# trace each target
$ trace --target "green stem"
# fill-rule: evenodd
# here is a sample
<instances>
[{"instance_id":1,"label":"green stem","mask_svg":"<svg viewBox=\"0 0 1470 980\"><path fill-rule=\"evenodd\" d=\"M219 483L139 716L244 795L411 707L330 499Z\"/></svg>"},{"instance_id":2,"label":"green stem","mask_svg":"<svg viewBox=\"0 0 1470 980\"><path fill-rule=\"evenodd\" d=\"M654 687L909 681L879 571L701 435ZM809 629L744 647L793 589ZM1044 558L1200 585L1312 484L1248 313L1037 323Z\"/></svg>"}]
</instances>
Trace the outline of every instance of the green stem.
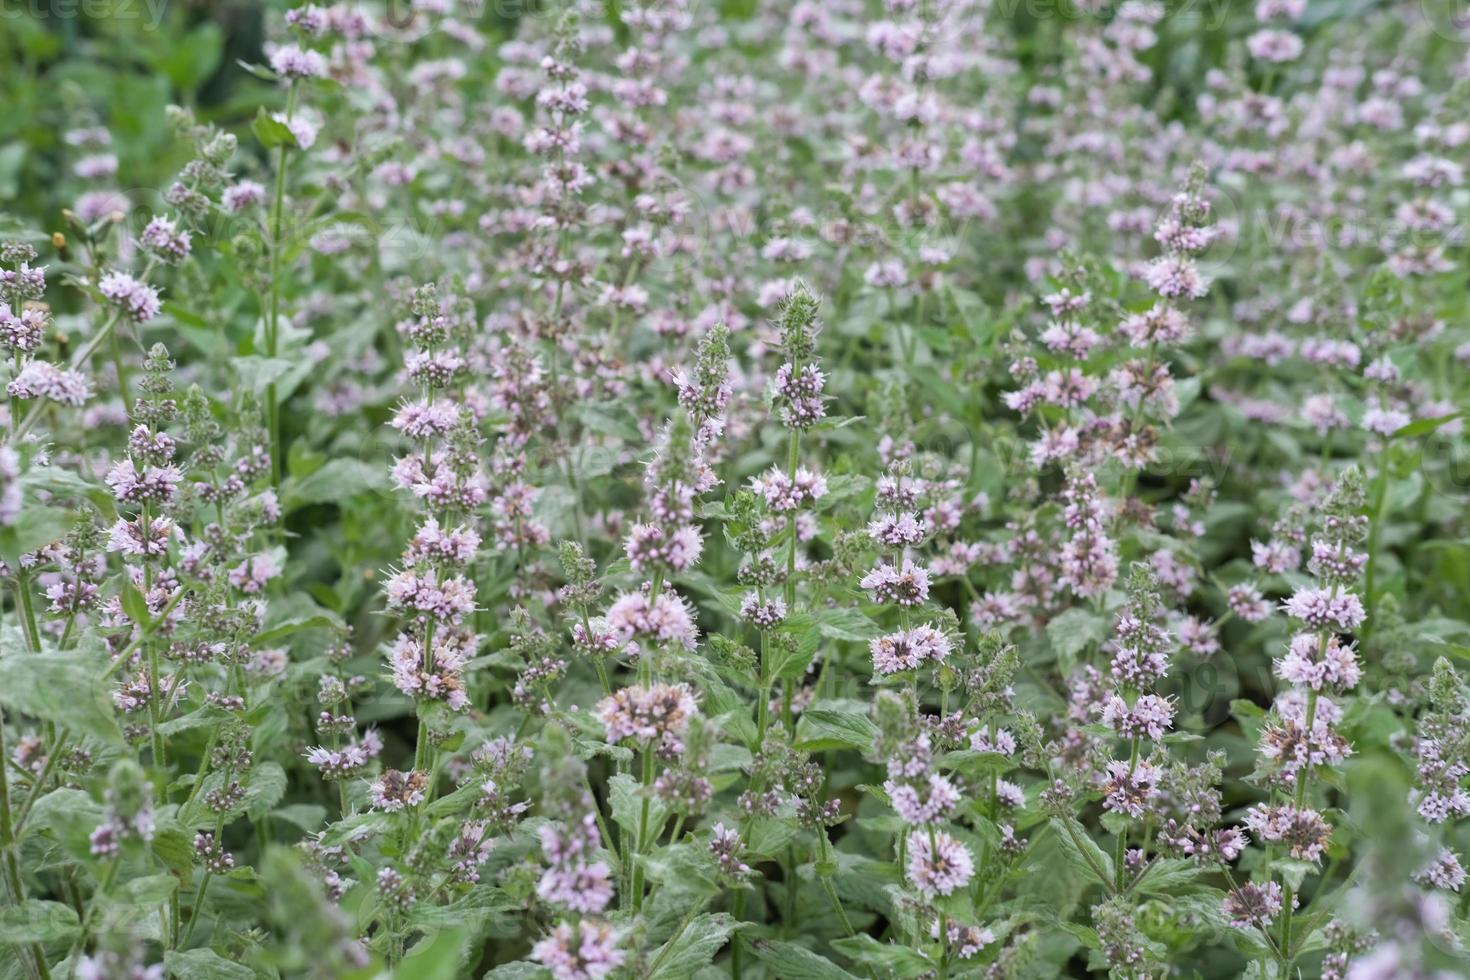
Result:
<instances>
[{"instance_id":1,"label":"green stem","mask_svg":"<svg viewBox=\"0 0 1470 980\"><path fill-rule=\"evenodd\" d=\"M268 357L275 359L279 353L280 281L282 264L284 216L284 201L288 163L288 148L284 143L278 147L276 175L271 212L269 263L270 296L265 338ZM272 486L279 487L281 476L281 445L278 394L276 385L273 381L267 388L266 409L271 448ZM293 79L288 90L286 118L288 124L294 113L298 85Z\"/></svg>"},{"instance_id":2,"label":"green stem","mask_svg":"<svg viewBox=\"0 0 1470 980\"><path fill-rule=\"evenodd\" d=\"M732 980L742 980L743 968L743 954L740 934L738 930L732 937L731 946L731 972ZM736 892L733 902L732 914L737 923L744 920L746 900L746 894L743 889Z\"/></svg>"},{"instance_id":3,"label":"green stem","mask_svg":"<svg viewBox=\"0 0 1470 980\"><path fill-rule=\"evenodd\" d=\"M63 727L56 736L43 766L14 821L14 833L18 837L34 804L41 794L63 750L69 735L69 728Z\"/></svg>"},{"instance_id":4,"label":"green stem","mask_svg":"<svg viewBox=\"0 0 1470 980\"><path fill-rule=\"evenodd\" d=\"M204 908L204 904L212 877L211 872L206 869L200 883L200 887L193 906L188 926L181 941L176 948L187 949Z\"/></svg>"},{"instance_id":5,"label":"green stem","mask_svg":"<svg viewBox=\"0 0 1470 980\"><path fill-rule=\"evenodd\" d=\"M113 329L110 335L110 351L118 386L120 397L131 428L133 415L129 389L127 371L122 356L117 330Z\"/></svg>"},{"instance_id":6,"label":"green stem","mask_svg":"<svg viewBox=\"0 0 1470 980\"><path fill-rule=\"evenodd\" d=\"M793 512L788 522L789 535L785 581L784 585L785 601L788 616L794 614L796 597L796 568L798 541L798 529L796 516ZM789 734L794 734L794 716L792 708L795 688L795 679L788 679L783 683L782 720ZM791 428L788 444L788 478L794 485L798 468L801 436L801 429ZM799 375L799 363L794 369L794 377Z\"/></svg>"},{"instance_id":7,"label":"green stem","mask_svg":"<svg viewBox=\"0 0 1470 980\"><path fill-rule=\"evenodd\" d=\"M98 679L105 681L118 671L147 640L160 624L168 620L168 615L184 597L186 591L181 587L160 613L144 626L140 633L102 673Z\"/></svg>"},{"instance_id":8,"label":"green stem","mask_svg":"<svg viewBox=\"0 0 1470 980\"><path fill-rule=\"evenodd\" d=\"M8 758L5 740L3 711L0 711L0 848L3 852L4 875L10 902L17 906L25 900L24 886L15 852L16 830L11 821L8 779L3 760ZM33 961L28 963L34 976L47 980L49 973L43 951L38 943L31 943L30 948Z\"/></svg>"},{"instance_id":9,"label":"green stem","mask_svg":"<svg viewBox=\"0 0 1470 980\"><path fill-rule=\"evenodd\" d=\"M828 871L833 862L830 842L827 837L826 828L820 826L817 831L820 863L816 871L818 877L847 936L852 937L856 934L832 882L830 874L824 872Z\"/></svg>"},{"instance_id":10,"label":"green stem","mask_svg":"<svg viewBox=\"0 0 1470 980\"><path fill-rule=\"evenodd\" d=\"M642 779L643 793L636 841L631 859L632 867L632 892L635 912L641 911L643 903L643 874L641 865L637 860L644 850L650 814L651 798L651 790L654 779L654 762L652 745L644 747L642 758Z\"/></svg>"},{"instance_id":11,"label":"green stem","mask_svg":"<svg viewBox=\"0 0 1470 980\"><path fill-rule=\"evenodd\" d=\"M17 572L17 595L22 617L22 625L30 653L38 653L42 650L31 593L29 571L22 569Z\"/></svg>"},{"instance_id":12,"label":"green stem","mask_svg":"<svg viewBox=\"0 0 1470 980\"><path fill-rule=\"evenodd\" d=\"M1371 517L1366 546L1368 555L1365 570L1365 620L1362 631L1362 640L1365 645L1371 637L1375 624L1375 613L1378 598L1377 575L1380 530L1384 520L1387 501L1387 491L1389 464L1389 447L1386 443L1380 454L1378 478L1375 482L1374 497L1371 507Z\"/></svg>"}]
</instances>

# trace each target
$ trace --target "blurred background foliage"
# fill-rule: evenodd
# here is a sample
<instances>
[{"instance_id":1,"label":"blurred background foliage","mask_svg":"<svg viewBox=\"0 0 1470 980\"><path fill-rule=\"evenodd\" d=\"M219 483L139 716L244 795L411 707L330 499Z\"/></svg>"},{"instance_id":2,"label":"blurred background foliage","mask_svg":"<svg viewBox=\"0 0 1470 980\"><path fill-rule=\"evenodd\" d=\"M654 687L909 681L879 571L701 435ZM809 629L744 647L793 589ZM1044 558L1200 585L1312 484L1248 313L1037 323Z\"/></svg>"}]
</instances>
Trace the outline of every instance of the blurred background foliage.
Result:
<instances>
[{"instance_id":1,"label":"blurred background foliage","mask_svg":"<svg viewBox=\"0 0 1470 980\"><path fill-rule=\"evenodd\" d=\"M12 223L56 225L60 209L73 203L76 183L66 166L62 135L70 128L105 125L113 134L121 190L155 188L182 163L187 149L173 141L163 119L167 104L192 107L200 119L244 132L257 107L280 98L276 90L241 66L262 62L267 15L277 16L292 4L241 0L0 0L0 167L0 212ZM1144 56L1154 74L1154 93L1166 117L1187 117L1208 70L1225 65L1229 43L1254 29L1253 4L1239 0L1168 0L1169 14L1158 27L1162 42ZM1069 25L1098 3L1081 0L994 0L990 16L1007 20L1029 82L1043 83L1066 42ZM513 36L519 18L557 9L563 0L464 0L471 18L490 39ZM1382 6L1385 0L1314 0L1300 28L1307 34ZM694 0L717 3L728 19L748 19L765 0ZM606 0L602 11L615 24L619 0ZM494 60L496 47L492 42L479 57ZM1426 5L1454 5L1454 0L1423 0Z\"/></svg>"}]
</instances>

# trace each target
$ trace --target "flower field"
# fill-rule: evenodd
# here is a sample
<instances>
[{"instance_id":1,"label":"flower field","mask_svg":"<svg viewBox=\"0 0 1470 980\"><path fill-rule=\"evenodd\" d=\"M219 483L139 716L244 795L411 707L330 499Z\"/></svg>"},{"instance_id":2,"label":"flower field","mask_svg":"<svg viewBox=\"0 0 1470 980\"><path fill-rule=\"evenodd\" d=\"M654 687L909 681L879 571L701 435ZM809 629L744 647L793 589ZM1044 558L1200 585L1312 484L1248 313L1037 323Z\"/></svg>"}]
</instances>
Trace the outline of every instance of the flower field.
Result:
<instances>
[{"instance_id":1,"label":"flower field","mask_svg":"<svg viewBox=\"0 0 1470 980\"><path fill-rule=\"evenodd\" d=\"M0 10L0 629L0 980L223 980L399 977L408 980L1013 980L1061 977L1379 980L1470 976L1470 440L1470 267L1470 10L1456 0L406 0L307 4L35 3Z\"/></svg>"}]
</instances>

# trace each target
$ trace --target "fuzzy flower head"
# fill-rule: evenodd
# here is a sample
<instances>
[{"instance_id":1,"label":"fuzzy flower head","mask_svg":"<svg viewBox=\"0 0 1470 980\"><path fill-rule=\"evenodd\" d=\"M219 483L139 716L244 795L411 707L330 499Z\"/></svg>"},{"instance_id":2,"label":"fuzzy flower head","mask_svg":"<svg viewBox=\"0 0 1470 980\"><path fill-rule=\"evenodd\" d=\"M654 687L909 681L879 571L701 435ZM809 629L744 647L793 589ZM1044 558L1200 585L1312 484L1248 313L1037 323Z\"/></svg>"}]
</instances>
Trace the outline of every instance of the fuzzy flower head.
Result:
<instances>
[{"instance_id":1,"label":"fuzzy flower head","mask_svg":"<svg viewBox=\"0 0 1470 980\"><path fill-rule=\"evenodd\" d=\"M1176 254L1161 257L1152 261L1144 271L1144 281L1160 295L1167 298L1199 299L1207 294L1210 281L1200 272L1192 259Z\"/></svg>"},{"instance_id":2,"label":"fuzzy flower head","mask_svg":"<svg viewBox=\"0 0 1470 980\"><path fill-rule=\"evenodd\" d=\"M103 296L133 322L142 323L149 321L158 314L161 305L158 290L123 272L113 270L104 275L98 287Z\"/></svg>"},{"instance_id":3,"label":"fuzzy flower head","mask_svg":"<svg viewBox=\"0 0 1470 980\"><path fill-rule=\"evenodd\" d=\"M827 494L827 483L822 475L802 467L797 469L793 478L780 468L774 466L758 477L752 478L751 489L762 497L771 511L779 513L788 513L814 503Z\"/></svg>"},{"instance_id":4,"label":"fuzzy flower head","mask_svg":"<svg viewBox=\"0 0 1470 980\"><path fill-rule=\"evenodd\" d=\"M609 608L605 618L607 628L620 644L625 645L638 641L657 645L674 644L693 650L699 634L692 612L682 597L665 590L652 598L640 592L627 593L617 598Z\"/></svg>"},{"instance_id":5,"label":"fuzzy flower head","mask_svg":"<svg viewBox=\"0 0 1470 980\"><path fill-rule=\"evenodd\" d=\"M92 395L92 385L85 375L71 369L59 368L47 361L32 360L8 383L6 391L11 397L22 399L40 398L71 406L80 406Z\"/></svg>"},{"instance_id":6,"label":"fuzzy flower head","mask_svg":"<svg viewBox=\"0 0 1470 980\"><path fill-rule=\"evenodd\" d=\"M875 672L880 675L890 675L918 668L926 663L942 663L952 651L952 641L948 635L931 625L920 625L910 629L877 637L870 641L870 651Z\"/></svg>"},{"instance_id":7,"label":"fuzzy flower head","mask_svg":"<svg viewBox=\"0 0 1470 980\"><path fill-rule=\"evenodd\" d=\"M1105 809L1125 814L1135 819L1143 817L1153 805L1157 797L1157 786L1160 776L1159 769L1144 760L1131 767L1127 761L1116 760L1109 763L1106 768L1106 779L1103 786Z\"/></svg>"},{"instance_id":8,"label":"fuzzy flower head","mask_svg":"<svg viewBox=\"0 0 1470 980\"><path fill-rule=\"evenodd\" d=\"M929 774L927 781L915 784L897 782L891 779L884 784L884 788L896 813L908 824L921 826L940 823L951 813L960 800L960 794L951 782L941 774L935 772Z\"/></svg>"},{"instance_id":9,"label":"fuzzy flower head","mask_svg":"<svg viewBox=\"0 0 1470 980\"><path fill-rule=\"evenodd\" d=\"M685 525L669 530L654 524L637 524L632 527L625 539L624 548L632 568L636 571L660 568L677 572L687 570L697 562L703 549L703 537L694 525Z\"/></svg>"},{"instance_id":10,"label":"fuzzy flower head","mask_svg":"<svg viewBox=\"0 0 1470 980\"><path fill-rule=\"evenodd\" d=\"M1298 860L1317 862L1331 840L1331 828L1318 811L1286 805L1259 804L1247 812L1246 823L1259 841L1283 844L1291 857Z\"/></svg>"},{"instance_id":11,"label":"fuzzy flower head","mask_svg":"<svg viewBox=\"0 0 1470 980\"><path fill-rule=\"evenodd\" d=\"M327 74L326 61L320 53L290 44L278 47L270 55L271 68L281 77L291 79L323 77Z\"/></svg>"},{"instance_id":12,"label":"fuzzy flower head","mask_svg":"<svg viewBox=\"0 0 1470 980\"><path fill-rule=\"evenodd\" d=\"M947 896L968 885L974 874L973 858L965 845L944 831L933 831L932 845L930 832L921 830L911 834L908 839L909 864L905 872L909 882L926 897Z\"/></svg>"},{"instance_id":13,"label":"fuzzy flower head","mask_svg":"<svg viewBox=\"0 0 1470 980\"><path fill-rule=\"evenodd\" d=\"M929 574L926 568L906 557L898 564L879 562L860 582L861 587L870 592L874 603L892 603L908 607L920 605L929 598Z\"/></svg>"},{"instance_id":14,"label":"fuzzy flower head","mask_svg":"<svg viewBox=\"0 0 1470 980\"><path fill-rule=\"evenodd\" d=\"M617 946L617 937L611 925L593 920L585 919L575 924L565 922L556 926L551 933L534 945L530 957L548 969L556 980L602 980L624 964L625 955Z\"/></svg>"},{"instance_id":15,"label":"fuzzy flower head","mask_svg":"<svg viewBox=\"0 0 1470 980\"><path fill-rule=\"evenodd\" d=\"M1245 882L1228 894L1222 903L1224 913L1233 925L1239 928L1264 927L1274 920L1283 907L1283 895L1281 886L1277 881L1263 883Z\"/></svg>"},{"instance_id":16,"label":"fuzzy flower head","mask_svg":"<svg viewBox=\"0 0 1470 980\"><path fill-rule=\"evenodd\" d=\"M596 714L606 727L608 741L613 744L627 737L646 743L655 743L672 754L682 750L681 740L698 709L692 688L682 684L624 688L605 698L597 705Z\"/></svg>"},{"instance_id":17,"label":"fuzzy flower head","mask_svg":"<svg viewBox=\"0 0 1470 980\"><path fill-rule=\"evenodd\" d=\"M1325 688L1346 689L1355 686L1362 675L1354 647L1350 644L1343 644L1337 635L1329 635L1324 642L1316 633L1300 633L1292 638L1287 655L1276 662L1276 672L1281 678L1291 684L1320 691Z\"/></svg>"},{"instance_id":18,"label":"fuzzy flower head","mask_svg":"<svg viewBox=\"0 0 1470 980\"><path fill-rule=\"evenodd\" d=\"M373 807L388 812L396 812L415 807L424 800L428 781L427 775L419 771L402 772L392 769L386 769L370 784L369 797Z\"/></svg>"},{"instance_id":19,"label":"fuzzy flower head","mask_svg":"<svg viewBox=\"0 0 1470 980\"><path fill-rule=\"evenodd\" d=\"M1283 607L1288 615L1314 630L1330 629L1342 633L1351 633L1363 624L1366 616L1361 600L1355 594L1323 588L1301 588L1283 603Z\"/></svg>"},{"instance_id":20,"label":"fuzzy flower head","mask_svg":"<svg viewBox=\"0 0 1470 980\"><path fill-rule=\"evenodd\" d=\"M161 216L152 219L139 237L139 243L145 251L169 264L179 264L189 256L191 248L191 237L189 233L178 229L172 219Z\"/></svg>"}]
</instances>

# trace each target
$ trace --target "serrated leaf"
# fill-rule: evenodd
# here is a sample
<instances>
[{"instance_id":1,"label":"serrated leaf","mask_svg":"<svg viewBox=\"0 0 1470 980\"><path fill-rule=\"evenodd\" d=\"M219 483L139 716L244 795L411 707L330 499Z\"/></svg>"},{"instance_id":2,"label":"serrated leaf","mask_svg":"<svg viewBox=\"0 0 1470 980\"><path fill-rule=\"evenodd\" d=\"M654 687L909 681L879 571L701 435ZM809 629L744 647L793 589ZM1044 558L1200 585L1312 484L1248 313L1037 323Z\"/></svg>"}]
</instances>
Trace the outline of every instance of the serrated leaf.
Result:
<instances>
[{"instance_id":1,"label":"serrated leaf","mask_svg":"<svg viewBox=\"0 0 1470 980\"><path fill-rule=\"evenodd\" d=\"M76 516L73 512L55 507L27 503L13 522L0 527L0 558L13 568L20 564L20 556L36 551L65 536L70 529Z\"/></svg>"},{"instance_id":2,"label":"serrated leaf","mask_svg":"<svg viewBox=\"0 0 1470 980\"><path fill-rule=\"evenodd\" d=\"M841 710L835 708L811 707L802 713L797 726L795 744L798 749L809 752L846 748L865 750L871 749L878 735L878 729L868 717L856 708Z\"/></svg>"},{"instance_id":3,"label":"serrated leaf","mask_svg":"<svg viewBox=\"0 0 1470 980\"><path fill-rule=\"evenodd\" d=\"M140 590L130 581L123 581L120 599L123 610L131 620L141 628L147 629L151 623L152 617L145 598Z\"/></svg>"},{"instance_id":4,"label":"serrated leaf","mask_svg":"<svg viewBox=\"0 0 1470 980\"><path fill-rule=\"evenodd\" d=\"M480 980L549 980L553 976L548 969L537 964L524 961L518 961L498 966L484 974Z\"/></svg>"},{"instance_id":5,"label":"serrated leaf","mask_svg":"<svg viewBox=\"0 0 1470 980\"><path fill-rule=\"evenodd\" d=\"M752 944L753 953L766 964L774 975L782 980L858 980L855 976L818 954L789 942L758 940Z\"/></svg>"},{"instance_id":6,"label":"serrated leaf","mask_svg":"<svg viewBox=\"0 0 1470 980\"><path fill-rule=\"evenodd\" d=\"M294 136L285 124L277 120L261 106L252 122L252 131L266 149L273 149L279 146L296 147L296 141Z\"/></svg>"},{"instance_id":7,"label":"serrated leaf","mask_svg":"<svg viewBox=\"0 0 1470 980\"><path fill-rule=\"evenodd\" d=\"M169 976L184 980L253 980L258 975L248 967L224 958L209 948L181 951L169 950L165 955L165 965Z\"/></svg>"},{"instance_id":8,"label":"serrated leaf","mask_svg":"<svg viewBox=\"0 0 1470 980\"><path fill-rule=\"evenodd\" d=\"M640 860L649 881L658 883L669 892L676 893L680 901L711 898L719 893L721 887L711 874L711 862L705 849L689 843L679 843L643 856Z\"/></svg>"},{"instance_id":9,"label":"serrated leaf","mask_svg":"<svg viewBox=\"0 0 1470 980\"><path fill-rule=\"evenodd\" d=\"M1166 894L1177 893L1180 889L1196 880L1203 873L1203 869L1191 860L1160 858L1149 866L1146 873L1134 886L1135 890L1143 894Z\"/></svg>"},{"instance_id":10,"label":"serrated leaf","mask_svg":"<svg viewBox=\"0 0 1470 980\"><path fill-rule=\"evenodd\" d=\"M934 970L936 966L929 958L911 947L882 942L865 933L853 937L834 940L830 945L858 964L876 966L889 976L901 980L922 976Z\"/></svg>"},{"instance_id":11,"label":"serrated leaf","mask_svg":"<svg viewBox=\"0 0 1470 980\"><path fill-rule=\"evenodd\" d=\"M270 385L285 377L299 363L285 358L271 358L259 355L243 355L233 359L232 364L243 386L259 394L264 393Z\"/></svg>"},{"instance_id":12,"label":"serrated leaf","mask_svg":"<svg viewBox=\"0 0 1470 980\"><path fill-rule=\"evenodd\" d=\"M470 931L464 928L443 928L429 933L409 951L396 971L395 975L422 980L451 980L462 975L462 966L468 955L465 945Z\"/></svg>"},{"instance_id":13,"label":"serrated leaf","mask_svg":"<svg viewBox=\"0 0 1470 980\"><path fill-rule=\"evenodd\" d=\"M318 804L299 803L273 809L270 814L272 818L282 820L309 834L314 833L321 829L322 824L326 817L326 808Z\"/></svg>"},{"instance_id":14,"label":"serrated leaf","mask_svg":"<svg viewBox=\"0 0 1470 980\"><path fill-rule=\"evenodd\" d=\"M382 467L360 460L339 458L332 460L302 479L287 481L282 490L283 508L289 512L305 505L328 503L339 504L353 497L387 491L389 484Z\"/></svg>"},{"instance_id":15,"label":"serrated leaf","mask_svg":"<svg viewBox=\"0 0 1470 980\"><path fill-rule=\"evenodd\" d=\"M16 905L8 904L0 908L0 944L41 943L73 938L80 928L80 922L74 908L61 902L28 900Z\"/></svg>"},{"instance_id":16,"label":"serrated leaf","mask_svg":"<svg viewBox=\"0 0 1470 980\"><path fill-rule=\"evenodd\" d=\"M180 875L188 874L193 866L195 855L192 835L176 825L157 829L151 844L151 849L170 871Z\"/></svg>"},{"instance_id":17,"label":"serrated leaf","mask_svg":"<svg viewBox=\"0 0 1470 980\"><path fill-rule=\"evenodd\" d=\"M741 925L727 913L706 913L696 917L678 934L653 953L650 963L656 965L647 976L647 980L681 980L692 976L702 967L709 963L728 941L730 936Z\"/></svg>"},{"instance_id":18,"label":"serrated leaf","mask_svg":"<svg viewBox=\"0 0 1470 980\"><path fill-rule=\"evenodd\" d=\"M75 858L90 858L90 836L103 818L102 807L84 791L71 788L59 788L43 796L36 802L26 826L27 833L39 829L45 829Z\"/></svg>"},{"instance_id":19,"label":"serrated leaf","mask_svg":"<svg viewBox=\"0 0 1470 980\"><path fill-rule=\"evenodd\" d=\"M457 925L472 925L484 923L518 907L519 903L503 890L486 885L475 885L464 895L445 905L418 905L409 918L415 925L439 928Z\"/></svg>"},{"instance_id":20,"label":"serrated leaf","mask_svg":"<svg viewBox=\"0 0 1470 980\"><path fill-rule=\"evenodd\" d=\"M151 906L163 903L177 890L179 882L172 874L157 874L130 879L108 892L108 896L111 900L123 904Z\"/></svg>"},{"instance_id":21,"label":"serrated leaf","mask_svg":"<svg viewBox=\"0 0 1470 980\"><path fill-rule=\"evenodd\" d=\"M1089 835L1085 827L1071 817L1057 817L1050 820L1050 824L1060 845L1063 854L1067 856L1069 862L1088 878L1105 887L1111 889L1114 883L1114 867L1112 859Z\"/></svg>"},{"instance_id":22,"label":"serrated leaf","mask_svg":"<svg viewBox=\"0 0 1470 980\"><path fill-rule=\"evenodd\" d=\"M89 658L77 655L53 653L17 654L0 658L0 704L13 711L57 723L116 746L125 744L108 695L97 675L97 665Z\"/></svg>"},{"instance_id":23,"label":"serrated leaf","mask_svg":"<svg viewBox=\"0 0 1470 980\"><path fill-rule=\"evenodd\" d=\"M283 798L287 785L287 779L284 769L276 762L268 761L259 764L252 769L245 791L245 810L252 819L258 819L270 811Z\"/></svg>"},{"instance_id":24,"label":"serrated leaf","mask_svg":"<svg viewBox=\"0 0 1470 980\"><path fill-rule=\"evenodd\" d=\"M1455 412L1450 414L1431 418L1418 419L1403 426L1391 433L1390 439L1413 438L1434 433L1443 426L1464 416L1464 412Z\"/></svg>"},{"instance_id":25,"label":"serrated leaf","mask_svg":"<svg viewBox=\"0 0 1470 980\"><path fill-rule=\"evenodd\" d=\"M752 821L746 839L746 850L753 855L773 857L781 853L796 836L798 831L793 821L772 817L761 817Z\"/></svg>"},{"instance_id":26,"label":"serrated leaf","mask_svg":"<svg viewBox=\"0 0 1470 980\"><path fill-rule=\"evenodd\" d=\"M656 796L648 796L648 817L646 823L641 822L645 798L642 786L628 774L618 774L609 780L609 800L614 822L635 838L641 828L647 837L653 835L663 824L669 813L668 805Z\"/></svg>"},{"instance_id":27,"label":"serrated leaf","mask_svg":"<svg viewBox=\"0 0 1470 980\"><path fill-rule=\"evenodd\" d=\"M1045 631L1053 649L1064 664L1072 664L1077 656L1090 646L1101 642L1108 635L1108 623L1106 619L1084 609L1074 608L1065 611L1048 622Z\"/></svg>"}]
</instances>

